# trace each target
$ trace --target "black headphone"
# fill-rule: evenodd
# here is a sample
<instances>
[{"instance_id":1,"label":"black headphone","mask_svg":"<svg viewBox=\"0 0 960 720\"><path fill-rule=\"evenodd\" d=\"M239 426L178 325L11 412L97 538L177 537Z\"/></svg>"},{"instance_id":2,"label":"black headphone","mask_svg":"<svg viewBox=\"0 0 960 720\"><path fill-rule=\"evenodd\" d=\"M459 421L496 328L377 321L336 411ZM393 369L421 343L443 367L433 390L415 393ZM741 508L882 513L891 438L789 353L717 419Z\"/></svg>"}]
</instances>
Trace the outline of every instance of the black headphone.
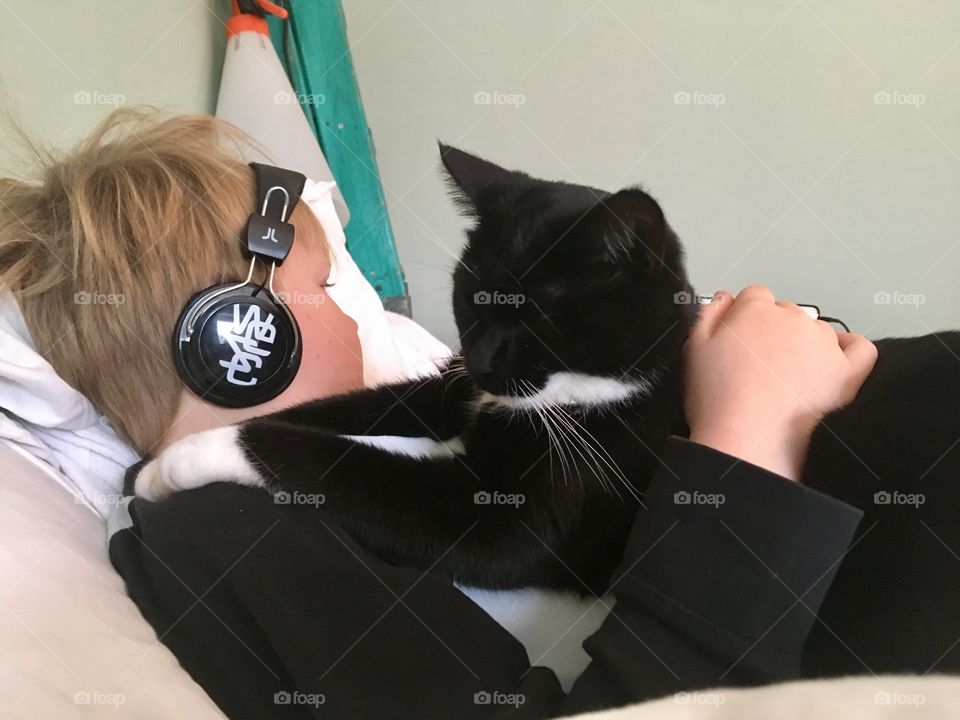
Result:
<instances>
[{"instance_id":1,"label":"black headphone","mask_svg":"<svg viewBox=\"0 0 960 720\"><path fill-rule=\"evenodd\" d=\"M172 339L173 353L178 374L189 389L203 399L220 406L235 408L254 406L274 398L291 384L299 368L302 348L299 328L292 313L273 290L274 271L287 257L294 242L294 227L287 222L301 195L306 179L302 173L259 163L250 163L256 178L256 209L250 216L244 232L244 247L251 258L247 280L217 284L200 291L187 302L176 323ZM262 283L252 282L257 260L270 267Z\"/></svg>"}]
</instances>

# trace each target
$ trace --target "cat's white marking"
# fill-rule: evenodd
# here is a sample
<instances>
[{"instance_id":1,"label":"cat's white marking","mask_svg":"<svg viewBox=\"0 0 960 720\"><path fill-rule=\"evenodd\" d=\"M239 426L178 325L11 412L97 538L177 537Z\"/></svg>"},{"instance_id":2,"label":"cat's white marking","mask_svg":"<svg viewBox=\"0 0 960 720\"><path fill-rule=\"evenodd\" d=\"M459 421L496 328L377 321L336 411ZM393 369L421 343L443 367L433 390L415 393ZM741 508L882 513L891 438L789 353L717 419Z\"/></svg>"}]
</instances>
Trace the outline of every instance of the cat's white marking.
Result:
<instances>
[{"instance_id":1,"label":"cat's white marking","mask_svg":"<svg viewBox=\"0 0 960 720\"><path fill-rule=\"evenodd\" d=\"M244 455L239 442L239 426L232 425L201 432L190 435L174 443L157 457L142 468L135 481L135 494L149 501L159 500L177 491L197 488L219 481L231 481L239 484L264 488L265 482Z\"/></svg>"},{"instance_id":2,"label":"cat's white marking","mask_svg":"<svg viewBox=\"0 0 960 720\"><path fill-rule=\"evenodd\" d=\"M190 435L173 444L143 468L135 480L135 495L151 501L159 500L178 491L198 488L221 480L256 487L266 487L266 482L245 456L239 443L239 426L227 426ZM388 435L370 436L356 436L344 435L346 439L391 453L419 459L451 457L466 452L462 440L458 438L442 441L421 437L414 438Z\"/></svg>"},{"instance_id":3,"label":"cat's white marking","mask_svg":"<svg viewBox=\"0 0 960 720\"><path fill-rule=\"evenodd\" d=\"M657 377L653 376L646 380L631 379L627 380L591 375L583 373L562 371L549 376L547 383L537 392L528 396L498 395L483 393L480 398L480 402L492 403L515 410L532 410L560 405L598 406L621 402L637 394L651 392Z\"/></svg>"},{"instance_id":4,"label":"cat's white marking","mask_svg":"<svg viewBox=\"0 0 960 720\"><path fill-rule=\"evenodd\" d=\"M462 440L458 438L442 441L424 437L409 437L389 435L373 435L369 436L355 435L344 435L343 437L358 443L382 450L395 455L403 455L418 459L452 457L466 453Z\"/></svg>"}]
</instances>

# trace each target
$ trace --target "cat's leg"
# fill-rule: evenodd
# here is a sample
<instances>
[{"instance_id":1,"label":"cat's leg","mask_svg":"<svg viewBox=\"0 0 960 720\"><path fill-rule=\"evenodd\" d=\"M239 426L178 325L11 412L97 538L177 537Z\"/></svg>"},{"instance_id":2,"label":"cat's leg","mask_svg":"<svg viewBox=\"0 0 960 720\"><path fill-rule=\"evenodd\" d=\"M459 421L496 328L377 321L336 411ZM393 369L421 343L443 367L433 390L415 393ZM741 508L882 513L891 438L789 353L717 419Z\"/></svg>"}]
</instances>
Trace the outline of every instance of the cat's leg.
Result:
<instances>
[{"instance_id":1,"label":"cat's leg","mask_svg":"<svg viewBox=\"0 0 960 720\"><path fill-rule=\"evenodd\" d=\"M443 446L383 449L353 439L303 427L294 428L266 417L236 426L197 434L175 444L142 470L136 480L137 494L155 500L177 490L193 488L223 479L263 488L295 505L298 492L325 514L318 514L318 523L331 516L383 557L419 567L435 567L459 581L475 585L506 587L534 583L557 587L569 581L559 557L578 526L576 514L556 510L551 492L533 492L535 469L512 468L505 458L502 473L478 472L458 449Z\"/></svg>"},{"instance_id":2,"label":"cat's leg","mask_svg":"<svg viewBox=\"0 0 960 720\"><path fill-rule=\"evenodd\" d=\"M458 435L475 395L474 386L461 366L456 364L446 367L440 375L366 389L343 395L318 399L269 415L275 421L323 429L335 434L346 435L377 435L444 439Z\"/></svg>"},{"instance_id":3,"label":"cat's leg","mask_svg":"<svg viewBox=\"0 0 960 720\"><path fill-rule=\"evenodd\" d=\"M363 437L370 436L372 445L388 446L406 438L421 438L420 445L428 451L433 444L447 442L456 447L459 433L473 400L474 387L464 372L449 368L440 375L398 383L308 402L241 424L199 432L181 439L148 463L140 472L135 482L136 494L147 499L156 500L179 490L190 489L223 480L254 486L266 486L264 479L250 468L240 449L238 434L244 425L266 419L275 427L277 436L296 438L314 429L332 436ZM268 480L271 474L269 466L263 466Z\"/></svg>"},{"instance_id":4,"label":"cat's leg","mask_svg":"<svg viewBox=\"0 0 960 720\"><path fill-rule=\"evenodd\" d=\"M157 501L179 491L199 488L215 482L223 481L263 488L267 486L261 473L253 467L243 452L238 440L241 425L230 425L188 435L174 443L142 467L134 481L134 491L136 495L150 501Z\"/></svg>"}]
</instances>

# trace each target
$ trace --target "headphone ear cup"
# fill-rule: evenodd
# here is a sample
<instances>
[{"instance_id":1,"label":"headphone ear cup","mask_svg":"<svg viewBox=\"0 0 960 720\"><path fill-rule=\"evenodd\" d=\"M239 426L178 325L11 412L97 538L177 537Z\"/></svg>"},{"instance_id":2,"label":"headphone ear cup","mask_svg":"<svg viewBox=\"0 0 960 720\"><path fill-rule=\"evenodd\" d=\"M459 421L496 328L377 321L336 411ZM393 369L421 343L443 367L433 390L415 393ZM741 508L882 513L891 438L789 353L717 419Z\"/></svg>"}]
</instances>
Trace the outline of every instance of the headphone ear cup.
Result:
<instances>
[{"instance_id":1,"label":"headphone ear cup","mask_svg":"<svg viewBox=\"0 0 960 720\"><path fill-rule=\"evenodd\" d=\"M291 384L299 368L302 351L300 331L293 315L283 302L259 285L226 283L209 287L193 296L184 307L176 324L172 339L173 353L178 375L187 387L199 397L218 406L236 408L258 405L277 396Z\"/></svg>"}]
</instances>

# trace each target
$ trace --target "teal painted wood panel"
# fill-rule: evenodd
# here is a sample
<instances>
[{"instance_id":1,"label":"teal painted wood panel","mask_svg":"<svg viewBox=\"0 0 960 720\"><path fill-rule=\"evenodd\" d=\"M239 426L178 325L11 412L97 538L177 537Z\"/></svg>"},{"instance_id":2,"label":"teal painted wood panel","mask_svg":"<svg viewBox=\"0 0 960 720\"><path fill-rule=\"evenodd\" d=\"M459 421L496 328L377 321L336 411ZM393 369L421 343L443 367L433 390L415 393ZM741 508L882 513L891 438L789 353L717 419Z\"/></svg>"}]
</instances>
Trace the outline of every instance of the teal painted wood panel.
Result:
<instances>
[{"instance_id":1,"label":"teal painted wood panel","mask_svg":"<svg viewBox=\"0 0 960 720\"><path fill-rule=\"evenodd\" d=\"M347 40L345 20L340 0L289 0L292 22L270 20L271 38L287 69L293 85L350 211L350 220L345 230L348 248L361 270L390 308L409 313L409 301L404 276L400 264L375 155L373 141L366 119ZM287 58L283 54L283 34L287 31Z\"/></svg>"}]
</instances>

